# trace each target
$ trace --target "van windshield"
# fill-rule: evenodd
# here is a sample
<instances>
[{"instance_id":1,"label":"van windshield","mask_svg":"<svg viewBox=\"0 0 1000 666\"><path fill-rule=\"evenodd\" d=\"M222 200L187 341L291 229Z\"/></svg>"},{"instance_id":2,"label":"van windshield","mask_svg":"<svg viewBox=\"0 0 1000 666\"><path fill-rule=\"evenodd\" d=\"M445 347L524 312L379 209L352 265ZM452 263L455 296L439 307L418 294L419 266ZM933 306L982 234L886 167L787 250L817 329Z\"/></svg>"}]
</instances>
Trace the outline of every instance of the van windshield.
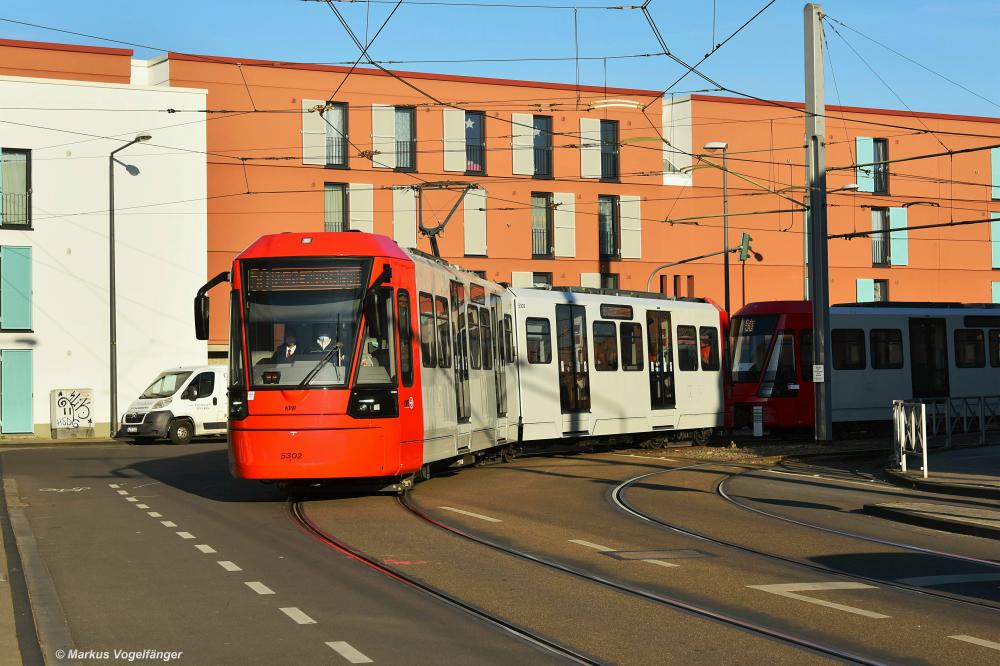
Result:
<instances>
[{"instance_id":1,"label":"van windshield","mask_svg":"<svg viewBox=\"0 0 1000 666\"><path fill-rule=\"evenodd\" d=\"M177 390L191 375L191 371L162 372L147 388L140 397L144 399L165 398L173 395Z\"/></svg>"}]
</instances>

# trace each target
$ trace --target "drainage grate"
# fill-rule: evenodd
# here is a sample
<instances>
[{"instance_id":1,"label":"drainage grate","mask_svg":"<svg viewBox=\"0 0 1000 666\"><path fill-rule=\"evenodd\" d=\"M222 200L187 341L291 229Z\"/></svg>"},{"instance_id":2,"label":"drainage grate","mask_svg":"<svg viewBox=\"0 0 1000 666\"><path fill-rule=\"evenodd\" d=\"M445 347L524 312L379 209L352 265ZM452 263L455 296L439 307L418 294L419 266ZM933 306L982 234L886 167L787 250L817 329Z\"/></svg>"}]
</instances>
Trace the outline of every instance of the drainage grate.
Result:
<instances>
[{"instance_id":1,"label":"drainage grate","mask_svg":"<svg viewBox=\"0 0 1000 666\"><path fill-rule=\"evenodd\" d=\"M682 559L706 557L711 557L711 555L702 551L691 549L680 549L676 550L625 551L613 551L605 552L604 554L616 559L623 560L645 560L650 559L661 560Z\"/></svg>"}]
</instances>

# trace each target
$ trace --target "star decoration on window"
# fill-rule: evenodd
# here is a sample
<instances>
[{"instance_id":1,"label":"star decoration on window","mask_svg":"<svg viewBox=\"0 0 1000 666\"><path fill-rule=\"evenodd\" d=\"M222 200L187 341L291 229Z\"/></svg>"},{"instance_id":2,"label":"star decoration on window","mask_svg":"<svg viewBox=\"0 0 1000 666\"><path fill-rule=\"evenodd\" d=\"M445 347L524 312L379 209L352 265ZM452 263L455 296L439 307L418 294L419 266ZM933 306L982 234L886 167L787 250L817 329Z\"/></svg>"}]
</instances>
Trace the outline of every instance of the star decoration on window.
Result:
<instances>
[{"instance_id":1,"label":"star decoration on window","mask_svg":"<svg viewBox=\"0 0 1000 666\"><path fill-rule=\"evenodd\" d=\"M468 129L472 129L473 128L475 124L473 120L471 119L466 119L465 123L465 127Z\"/></svg>"},{"instance_id":2,"label":"star decoration on window","mask_svg":"<svg viewBox=\"0 0 1000 666\"><path fill-rule=\"evenodd\" d=\"M532 136L535 137L541 136L542 132L540 129L534 128L532 132Z\"/></svg>"}]
</instances>

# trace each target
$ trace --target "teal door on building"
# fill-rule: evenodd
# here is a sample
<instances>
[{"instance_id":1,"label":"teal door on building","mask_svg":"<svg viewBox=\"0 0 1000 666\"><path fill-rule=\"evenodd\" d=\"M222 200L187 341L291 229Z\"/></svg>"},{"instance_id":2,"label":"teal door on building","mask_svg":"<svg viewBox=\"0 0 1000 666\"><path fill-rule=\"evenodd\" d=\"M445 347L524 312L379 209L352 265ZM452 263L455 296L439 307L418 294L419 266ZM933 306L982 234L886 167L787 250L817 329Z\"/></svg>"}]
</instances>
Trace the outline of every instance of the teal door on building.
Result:
<instances>
[{"instance_id":1,"label":"teal door on building","mask_svg":"<svg viewBox=\"0 0 1000 666\"><path fill-rule=\"evenodd\" d=\"M11 350L0 350L0 434L33 433L33 383L32 350Z\"/></svg>"}]
</instances>

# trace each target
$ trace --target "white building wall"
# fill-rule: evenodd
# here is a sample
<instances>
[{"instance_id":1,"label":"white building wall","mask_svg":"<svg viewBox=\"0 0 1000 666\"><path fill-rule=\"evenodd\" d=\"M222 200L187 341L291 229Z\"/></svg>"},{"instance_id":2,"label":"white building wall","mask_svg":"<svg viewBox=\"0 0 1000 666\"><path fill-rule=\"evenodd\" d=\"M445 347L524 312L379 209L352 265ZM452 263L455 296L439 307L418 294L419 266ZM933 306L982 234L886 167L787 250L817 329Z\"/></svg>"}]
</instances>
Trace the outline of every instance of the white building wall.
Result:
<instances>
[{"instance_id":1,"label":"white building wall","mask_svg":"<svg viewBox=\"0 0 1000 666\"><path fill-rule=\"evenodd\" d=\"M109 341L109 153L144 132L153 135L150 143L133 145L118 154L115 169L115 207L119 417L158 372L168 367L206 362L207 344L194 338L192 299L206 279L207 229L206 204L206 127L199 115L188 113L166 114L163 109L192 110L207 108L204 90L7 77L0 77L0 147L31 149L32 231L0 229L0 245L32 246L33 280L33 331L24 333L0 332L0 349L32 349L35 435L48 435L50 389L93 388L93 411L97 434L107 433L110 416Z\"/></svg>"}]
</instances>

